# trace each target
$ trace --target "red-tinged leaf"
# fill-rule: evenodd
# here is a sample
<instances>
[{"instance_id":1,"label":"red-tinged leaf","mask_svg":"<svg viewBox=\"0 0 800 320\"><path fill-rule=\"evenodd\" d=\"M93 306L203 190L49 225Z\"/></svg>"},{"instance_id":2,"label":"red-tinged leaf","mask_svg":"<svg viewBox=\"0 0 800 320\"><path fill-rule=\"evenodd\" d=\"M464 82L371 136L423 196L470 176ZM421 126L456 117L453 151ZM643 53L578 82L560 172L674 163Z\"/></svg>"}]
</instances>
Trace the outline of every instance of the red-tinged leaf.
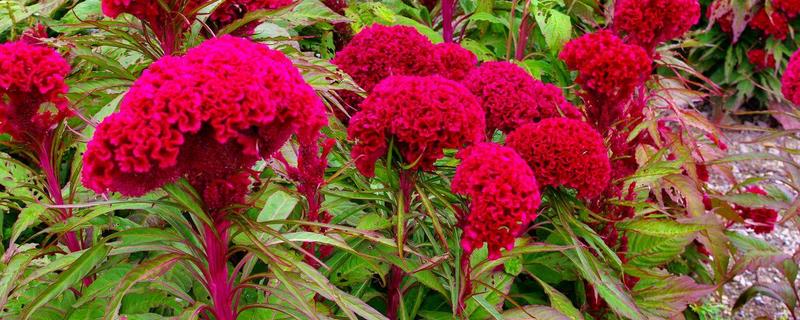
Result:
<instances>
[{"instance_id":1,"label":"red-tinged leaf","mask_svg":"<svg viewBox=\"0 0 800 320\"><path fill-rule=\"evenodd\" d=\"M502 315L505 320L525 320L529 319L544 320L569 320L572 319L554 309L549 307L536 305L531 305L506 311Z\"/></svg>"},{"instance_id":2,"label":"red-tinged leaf","mask_svg":"<svg viewBox=\"0 0 800 320\"><path fill-rule=\"evenodd\" d=\"M788 304L795 305L791 303L794 302L793 294L791 292L791 288L784 288L789 290L788 295L793 297L789 300L785 300L787 293L780 291L786 291L779 288L777 288L760 285L754 285L746 290L739 296L735 302L733 307L733 311L735 311L742 307L749 301L753 298L759 295L767 296L780 302L786 305Z\"/></svg>"},{"instance_id":3,"label":"red-tinged leaf","mask_svg":"<svg viewBox=\"0 0 800 320\"><path fill-rule=\"evenodd\" d=\"M671 277L663 280L644 288L636 288L633 293L637 303L644 313L655 318L672 318L678 315L684 311L688 304L695 302L714 291L717 287L707 285L697 284L691 277L682 276L680 277Z\"/></svg>"},{"instance_id":4,"label":"red-tinged leaf","mask_svg":"<svg viewBox=\"0 0 800 320\"><path fill-rule=\"evenodd\" d=\"M738 272L743 269L754 271L762 267L772 267L780 265L785 259L791 259L791 257L772 245L763 240L751 237L741 233L732 231L726 233L732 244L736 249L740 257L735 266L734 272Z\"/></svg>"},{"instance_id":5,"label":"red-tinged leaf","mask_svg":"<svg viewBox=\"0 0 800 320\"><path fill-rule=\"evenodd\" d=\"M704 214L705 208L702 200L703 198L701 193L696 184L696 182L687 176L681 175L672 175L664 178L665 181L679 192L685 198L688 214L692 216L700 216Z\"/></svg>"}]
</instances>

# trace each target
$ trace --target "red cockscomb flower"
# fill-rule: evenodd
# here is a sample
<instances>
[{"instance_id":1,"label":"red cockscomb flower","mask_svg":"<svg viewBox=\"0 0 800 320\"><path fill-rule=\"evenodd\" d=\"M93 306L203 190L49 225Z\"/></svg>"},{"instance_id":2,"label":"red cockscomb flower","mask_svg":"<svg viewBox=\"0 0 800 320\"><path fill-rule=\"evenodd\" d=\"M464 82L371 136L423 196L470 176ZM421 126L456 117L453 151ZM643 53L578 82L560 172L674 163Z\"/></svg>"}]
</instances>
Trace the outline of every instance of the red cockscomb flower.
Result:
<instances>
[{"instance_id":1,"label":"red cockscomb flower","mask_svg":"<svg viewBox=\"0 0 800 320\"><path fill-rule=\"evenodd\" d=\"M770 69L775 69L776 61L773 55L769 53L762 49L752 49L747 52L747 56L750 63L755 66L757 70Z\"/></svg>"},{"instance_id":2,"label":"red cockscomb flower","mask_svg":"<svg viewBox=\"0 0 800 320\"><path fill-rule=\"evenodd\" d=\"M602 30L595 33L587 34L568 42L559 56L571 70L575 70L579 72L576 82L581 86L583 98L587 101L587 115L589 119L599 130L604 131L621 116L624 111L624 103L632 94L635 88L643 84L649 76L651 71L652 60L642 47L627 44L608 30Z\"/></svg>"},{"instance_id":3,"label":"red cockscomb flower","mask_svg":"<svg viewBox=\"0 0 800 320\"><path fill-rule=\"evenodd\" d=\"M771 36L778 40L785 40L789 32L789 26L786 17L779 12L773 12L770 16L765 9L760 9L750 22L750 26L763 32L767 36Z\"/></svg>"},{"instance_id":4,"label":"red cockscomb flower","mask_svg":"<svg viewBox=\"0 0 800 320\"><path fill-rule=\"evenodd\" d=\"M364 29L355 36L345 48L338 52L332 62L353 78L355 82L369 93L380 82L389 76L404 75L416 75L421 76L431 74L436 68L433 63L431 57L434 45L414 28L403 26L395 26L389 27L376 24Z\"/></svg>"},{"instance_id":5,"label":"red cockscomb flower","mask_svg":"<svg viewBox=\"0 0 800 320\"><path fill-rule=\"evenodd\" d=\"M628 42L652 50L659 44L681 36L697 23L700 17L700 3L696 0L617 0L615 9L613 27L616 32L624 36Z\"/></svg>"},{"instance_id":6,"label":"red cockscomb flower","mask_svg":"<svg viewBox=\"0 0 800 320\"><path fill-rule=\"evenodd\" d=\"M520 235L537 216L537 209L541 200L536 180L532 171L525 161L513 149L490 143L481 143L460 151L457 156L462 162L457 168L452 184L453 192L467 196L470 200L469 213L461 217L460 223L463 230L462 247L467 254L487 243L489 259L499 259L501 247L509 250L513 249L515 238Z\"/></svg>"},{"instance_id":7,"label":"red cockscomb flower","mask_svg":"<svg viewBox=\"0 0 800 320\"><path fill-rule=\"evenodd\" d=\"M227 25L234 21L242 18L248 13L259 10L268 9L272 10L281 8L291 4L294 0L226 0L210 15L209 19L219 27ZM254 21L241 27L236 32L241 35L251 35L260 22Z\"/></svg>"},{"instance_id":8,"label":"red cockscomb flower","mask_svg":"<svg viewBox=\"0 0 800 320\"><path fill-rule=\"evenodd\" d=\"M772 3L775 8L777 8L786 14L788 17L793 18L799 14L800 14L800 0L772 0Z\"/></svg>"},{"instance_id":9,"label":"red cockscomb flower","mask_svg":"<svg viewBox=\"0 0 800 320\"><path fill-rule=\"evenodd\" d=\"M452 43L442 43L434 46L432 57L436 69L436 73L448 79L460 81L466 77L469 72L477 66L478 61L476 55L470 51L465 49L458 44Z\"/></svg>"},{"instance_id":10,"label":"red cockscomb flower","mask_svg":"<svg viewBox=\"0 0 800 320\"><path fill-rule=\"evenodd\" d=\"M14 139L29 142L41 141L47 131L70 114L66 100L62 95L68 91L64 79L70 71L70 66L64 58L51 48L22 41L17 41L0 45L0 131L10 134Z\"/></svg>"},{"instance_id":11,"label":"red cockscomb flower","mask_svg":"<svg viewBox=\"0 0 800 320\"><path fill-rule=\"evenodd\" d=\"M793 54L783 75L782 80L782 92L785 98L796 105L800 107L800 50L799 50Z\"/></svg>"},{"instance_id":12,"label":"red cockscomb flower","mask_svg":"<svg viewBox=\"0 0 800 320\"><path fill-rule=\"evenodd\" d=\"M470 72L462 82L474 95L480 99L487 116L487 129L490 134L497 130L509 133L521 125L532 122L537 122L542 119L556 117L580 118L580 111L565 99L560 88L550 84L545 84L535 79L523 69L514 64L506 62L487 62Z\"/></svg>"},{"instance_id":13,"label":"red cockscomb flower","mask_svg":"<svg viewBox=\"0 0 800 320\"><path fill-rule=\"evenodd\" d=\"M735 208L743 219L748 220L746 223L747 227L759 234L765 234L773 231L778 220L778 212L769 208L754 208L739 206L737 205ZM767 192L758 186L751 186L746 188L746 192L759 195L768 196Z\"/></svg>"},{"instance_id":14,"label":"red cockscomb flower","mask_svg":"<svg viewBox=\"0 0 800 320\"><path fill-rule=\"evenodd\" d=\"M362 104L362 110L351 119L348 136L357 143L352 150L352 156L355 160L357 168L366 176L373 176L375 162L386 154L390 141L397 147L406 163L423 170L431 170L435 161L443 156L443 149L457 148L481 141L485 128L483 112L477 99L468 90L458 83L439 76L416 77L412 76L393 76L381 82Z\"/></svg>"},{"instance_id":15,"label":"red cockscomb flower","mask_svg":"<svg viewBox=\"0 0 800 320\"><path fill-rule=\"evenodd\" d=\"M100 124L84 155L83 183L96 192L116 191L131 196L140 195L180 177L185 177L203 195L209 206L241 201L242 191L232 190L243 186L242 171L252 166L259 156L268 157L294 133L303 141L315 139L318 131L326 122L322 103L291 62L282 53L244 39L227 36L205 42L182 57L165 57L156 62L138 79L122 101L119 112L110 116ZM238 199L219 199L220 194L234 196Z\"/></svg>"},{"instance_id":16,"label":"red cockscomb flower","mask_svg":"<svg viewBox=\"0 0 800 320\"><path fill-rule=\"evenodd\" d=\"M600 195L609 184L611 168L607 150L599 133L588 124L578 120L563 118L550 118L537 123L533 123L522 126L508 136L506 142L508 146L515 149L528 163L532 168L540 186L551 186L556 187L563 186L577 190L580 197L590 199Z\"/></svg>"}]
</instances>

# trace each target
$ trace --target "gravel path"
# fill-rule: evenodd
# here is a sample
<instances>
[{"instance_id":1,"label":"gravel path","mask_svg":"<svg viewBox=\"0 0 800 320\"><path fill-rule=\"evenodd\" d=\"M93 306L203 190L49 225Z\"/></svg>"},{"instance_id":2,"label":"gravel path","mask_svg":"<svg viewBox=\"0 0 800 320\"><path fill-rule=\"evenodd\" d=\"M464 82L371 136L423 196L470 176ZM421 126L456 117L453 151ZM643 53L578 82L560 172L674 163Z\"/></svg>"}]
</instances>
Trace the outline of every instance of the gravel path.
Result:
<instances>
[{"instance_id":1,"label":"gravel path","mask_svg":"<svg viewBox=\"0 0 800 320\"><path fill-rule=\"evenodd\" d=\"M726 307L723 313L723 319L791 319L788 311L784 305L776 300L761 296L756 297L735 313L731 313L731 307L741 292L756 283L765 284L778 282L782 277L776 269L762 269L755 272L746 272L738 276L725 287L721 301ZM731 153L743 154L757 152L766 152L775 153L779 152L776 146L786 146L790 148L800 149L800 136L793 139L781 138L771 141L756 143L746 143L756 139L764 134L760 133L737 131L729 131L725 133ZM762 177L768 179L761 184L776 184L789 194L797 196L790 188L776 179L787 178L786 165L778 161L751 161L734 164L733 171L738 181L753 177ZM764 235L757 235L746 229L736 229L765 240L790 255L800 248L800 230L794 223L790 222L785 225L779 226L772 233ZM729 183L712 178L712 187L721 190L726 190L730 188ZM800 162L800 156L796 156L794 160Z\"/></svg>"}]
</instances>

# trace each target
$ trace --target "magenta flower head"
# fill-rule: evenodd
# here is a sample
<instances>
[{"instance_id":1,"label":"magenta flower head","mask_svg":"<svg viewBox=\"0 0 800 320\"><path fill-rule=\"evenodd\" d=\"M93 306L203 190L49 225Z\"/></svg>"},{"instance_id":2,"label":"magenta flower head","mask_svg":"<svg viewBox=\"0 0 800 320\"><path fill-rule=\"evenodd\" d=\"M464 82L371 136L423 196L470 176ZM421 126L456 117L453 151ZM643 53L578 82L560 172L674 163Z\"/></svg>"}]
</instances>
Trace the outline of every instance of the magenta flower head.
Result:
<instances>
[{"instance_id":1,"label":"magenta flower head","mask_svg":"<svg viewBox=\"0 0 800 320\"><path fill-rule=\"evenodd\" d=\"M505 62L485 62L478 68L472 70L462 82L480 101L486 113L487 130L490 134L497 130L509 133L524 124L554 117L565 117L577 119L581 117L580 111L565 99L560 88L550 84L545 84L535 79L523 69L513 63Z\"/></svg>"},{"instance_id":2,"label":"magenta flower head","mask_svg":"<svg viewBox=\"0 0 800 320\"><path fill-rule=\"evenodd\" d=\"M579 197L589 199L599 196L609 185L611 167L608 152L599 133L588 124L578 120L563 118L550 118L537 123L526 124L510 134L506 141L507 145L517 151L527 162L531 166L540 186L565 187L577 190Z\"/></svg>"},{"instance_id":3,"label":"magenta flower head","mask_svg":"<svg viewBox=\"0 0 800 320\"><path fill-rule=\"evenodd\" d=\"M209 19L218 26L224 26L229 24L236 20L243 18L246 14L254 11L268 9L273 10L288 6L294 1L292 0L227 0L214 10ZM247 35L251 35L259 23L257 20L247 24L237 31L238 34Z\"/></svg>"},{"instance_id":4,"label":"magenta flower head","mask_svg":"<svg viewBox=\"0 0 800 320\"><path fill-rule=\"evenodd\" d=\"M405 26L385 26L376 24L361 30L336 56L331 62L351 76L356 83L369 93L376 85L384 79L390 76L409 75L423 76L432 74L436 67L431 58L434 45L414 28Z\"/></svg>"},{"instance_id":5,"label":"magenta flower head","mask_svg":"<svg viewBox=\"0 0 800 320\"><path fill-rule=\"evenodd\" d=\"M785 98L797 106L800 106L800 50L799 50L793 54L788 63L788 65L782 77L782 92Z\"/></svg>"},{"instance_id":6,"label":"magenta flower head","mask_svg":"<svg viewBox=\"0 0 800 320\"><path fill-rule=\"evenodd\" d=\"M207 41L180 57L165 57L156 62L137 80L121 102L120 111L110 116L99 125L93 138L88 144L84 159L83 182L89 188L99 193L114 191L130 196L137 196L184 176L200 193L210 208L220 205L241 202L249 180L242 177L242 173L251 167L259 157L270 157L293 133L305 144L316 139L319 129L326 124L324 107L312 88L305 82L299 72L282 53L245 39L227 36Z\"/></svg>"},{"instance_id":7,"label":"magenta flower head","mask_svg":"<svg viewBox=\"0 0 800 320\"><path fill-rule=\"evenodd\" d=\"M478 62L475 54L459 45L454 43L441 43L434 46L433 55L433 62L436 68L436 73L448 79L459 81L465 78L470 71L476 67Z\"/></svg>"},{"instance_id":8,"label":"magenta flower head","mask_svg":"<svg viewBox=\"0 0 800 320\"><path fill-rule=\"evenodd\" d=\"M452 184L453 192L466 196L470 199L469 213L462 217L460 223L463 230L462 247L467 254L487 243L490 260L500 258L500 248L513 249L515 238L525 231L529 224L536 219L541 199L534 173L527 164L513 149L490 143L480 143L460 151L457 156L462 162L457 168Z\"/></svg>"},{"instance_id":9,"label":"magenta flower head","mask_svg":"<svg viewBox=\"0 0 800 320\"><path fill-rule=\"evenodd\" d=\"M481 141L485 127L483 112L477 99L459 83L437 76L418 77L414 76L392 76L381 82L362 104L362 110L352 118L348 130L348 137L356 143L352 150L352 156L360 172L366 176L374 176L375 161L387 154L390 140L400 152L406 164L413 164L412 169L432 170L434 161L443 157L443 149L455 149Z\"/></svg>"},{"instance_id":10,"label":"magenta flower head","mask_svg":"<svg viewBox=\"0 0 800 320\"><path fill-rule=\"evenodd\" d=\"M615 32L624 36L625 40L629 43L638 45L649 50L653 50L659 44L681 36L687 32L694 25L698 22L701 12L699 0L617 0L615 8L613 26Z\"/></svg>"},{"instance_id":11,"label":"magenta flower head","mask_svg":"<svg viewBox=\"0 0 800 320\"><path fill-rule=\"evenodd\" d=\"M587 117L599 129L603 131L620 118L624 110L624 102L629 99L635 89L646 81L652 69L652 61L645 50L639 46L627 44L608 30L602 30L571 40L566 44L559 57L566 63L570 70L575 70L579 72L576 82L580 85L582 90L581 94L587 103Z\"/></svg>"},{"instance_id":12,"label":"magenta flower head","mask_svg":"<svg viewBox=\"0 0 800 320\"><path fill-rule=\"evenodd\" d=\"M17 41L8 43L0 44L0 131L11 135L14 139L31 143L41 141L45 134L71 113L68 108L67 101L63 96L68 90L64 80L70 71L70 64L52 48L23 41Z\"/></svg>"}]
</instances>

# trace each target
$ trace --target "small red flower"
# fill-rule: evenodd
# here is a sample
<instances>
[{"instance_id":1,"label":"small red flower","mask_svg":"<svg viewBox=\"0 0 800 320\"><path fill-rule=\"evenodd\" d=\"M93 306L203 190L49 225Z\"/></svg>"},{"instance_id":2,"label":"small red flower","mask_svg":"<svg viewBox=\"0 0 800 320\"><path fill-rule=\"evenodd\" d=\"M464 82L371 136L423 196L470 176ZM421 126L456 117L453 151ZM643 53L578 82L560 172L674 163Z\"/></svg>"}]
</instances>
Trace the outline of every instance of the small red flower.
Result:
<instances>
[{"instance_id":1,"label":"small red flower","mask_svg":"<svg viewBox=\"0 0 800 320\"><path fill-rule=\"evenodd\" d=\"M764 234L772 232L774 229L779 217L778 212L772 209L766 208L752 208L737 205L735 208L743 219L747 220L746 223L747 227L759 234ZM751 186L746 189L747 193L762 195L768 195L766 191L759 187L755 186Z\"/></svg>"},{"instance_id":2,"label":"small red flower","mask_svg":"<svg viewBox=\"0 0 800 320\"><path fill-rule=\"evenodd\" d=\"M434 162L443 156L443 149L455 149L481 141L485 128L483 112L477 99L468 90L458 83L439 76L416 77L412 76L393 76L381 82L362 104L362 110L352 118L348 130L348 138L357 142L352 150L352 156L360 172L366 176L374 176L375 161L386 155L390 141L400 152L406 164L414 164L413 168L432 171Z\"/></svg>"},{"instance_id":3,"label":"small red flower","mask_svg":"<svg viewBox=\"0 0 800 320\"><path fill-rule=\"evenodd\" d=\"M244 39L226 36L210 40L191 50L183 57L165 57L151 65L135 83L122 101L119 112L105 119L98 127L94 137L88 144L84 159L83 183L96 192L116 191L131 196L140 195L183 176L203 195L209 206L239 202L244 193L241 173L253 165L259 156L268 157L293 134L306 143L314 141L320 128L326 124L324 107L312 88L305 83L299 72L282 53ZM218 199L220 195L229 195L237 199Z\"/></svg>"},{"instance_id":4,"label":"small red flower","mask_svg":"<svg viewBox=\"0 0 800 320\"><path fill-rule=\"evenodd\" d=\"M769 53L762 49L752 49L747 52L747 56L750 63L756 67L756 70L771 69L775 68L776 61L773 55Z\"/></svg>"},{"instance_id":5,"label":"small red flower","mask_svg":"<svg viewBox=\"0 0 800 320\"><path fill-rule=\"evenodd\" d=\"M0 131L10 134L14 139L29 142L36 142L41 141L45 134L62 120L72 114L68 108L67 101L63 96L69 89L64 81L71 69L67 61L51 48L44 46L30 43L26 40L0 44Z\"/></svg>"},{"instance_id":6,"label":"small red flower","mask_svg":"<svg viewBox=\"0 0 800 320\"><path fill-rule=\"evenodd\" d=\"M700 3L696 0L617 0L615 9L613 27L617 33L623 35L628 42L651 50L661 43L681 36L697 23L700 17Z\"/></svg>"},{"instance_id":7,"label":"small red flower","mask_svg":"<svg viewBox=\"0 0 800 320\"><path fill-rule=\"evenodd\" d=\"M750 26L763 32L767 36L771 36L779 40L785 40L789 32L789 26L786 17L781 13L776 11L771 14L767 14L766 9L762 9L756 13L756 14L750 22Z\"/></svg>"},{"instance_id":8,"label":"small red flower","mask_svg":"<svg viewBox=\"0 0 800 320\"><path fill-rule=\"evenodd\" d=\"M528 163L532 168L540 186L565 187L577 190L579 197L589 199L599 196L606 188L610 182L611 168L608 152L599 133L588 124L578 120L563 118L550 118L537 123L526 124L510 134L506 140L507 145L517 151Z\"/></svg>"},{"instance_id":9,"label":"small red flower","mask_svg":"<svg viewBox=\"0 0 800 320\"><path fill-rule=\"evenodd\" d=\"M800 50L799 50L793 54L783 75L782 80L782 92L785 98L796 105L800 107Z\"/></svg>"},{"instance_id":10,"label":"small red flower","mask_svg":"<svg viewBox=\"0 0 800 320\"><path fill-rule=\"evenodd\" d=\"M463 230L462 247L467 254L487 243L489 254L489 259L494 260L500 257L500 249L513 250L515 238L525 231L529 224L536 219L541 198L533 172L524 160L513 149L490 143L481 143L460 151L457 156L462 162L457 168L452 184L453 192L467 196L470 200L469 213L460 218L460 223Z\"/></svg>"},{"instance_id":11,"label":"small red flower","mask_svg":"<svg viewBox=\"0 0 800 320\"><path fill-rule=\"evenodd\" d=\"M565 99L560 88L550 84L543 83L535 79L523 69L514 64L506 62L485 62L480 67L471 71L462 82L475 96L479 98L486 113L487 129L490 134L497 130L509 133L521 125L532 122L537 122L543 119L557 117L566 117L576 119L581 117L580 111Z\"/></svg>"},{"instance_id":12,"label":"small red flower","mask_svg":"<svg viewBox=\"0 0 800 320\"><path fill-rule=\"evenodd\" d=\"M777 8L786 14L788 17L793 18L799 14L800 14L800 0L772 0L773 7Z\"/></svg>"},{"instance_id":13,"label":"small red flower","mask_svg":"<svg viewBox=\"0 0 800 320\"><path fill-rule=\"evenodd\" d=\"M575 70L579 72L576 82L580 85L582 90L581 94L587 103L587 117L599 130L604 131L620 118L624 112L625 104L637 87L644 84L652 71L652 61L645 50L641 47L627 44L608 30L601 30L572 40L566 44L559 57L566 63L570 70Z\"/></svg>"}]
</instances>

